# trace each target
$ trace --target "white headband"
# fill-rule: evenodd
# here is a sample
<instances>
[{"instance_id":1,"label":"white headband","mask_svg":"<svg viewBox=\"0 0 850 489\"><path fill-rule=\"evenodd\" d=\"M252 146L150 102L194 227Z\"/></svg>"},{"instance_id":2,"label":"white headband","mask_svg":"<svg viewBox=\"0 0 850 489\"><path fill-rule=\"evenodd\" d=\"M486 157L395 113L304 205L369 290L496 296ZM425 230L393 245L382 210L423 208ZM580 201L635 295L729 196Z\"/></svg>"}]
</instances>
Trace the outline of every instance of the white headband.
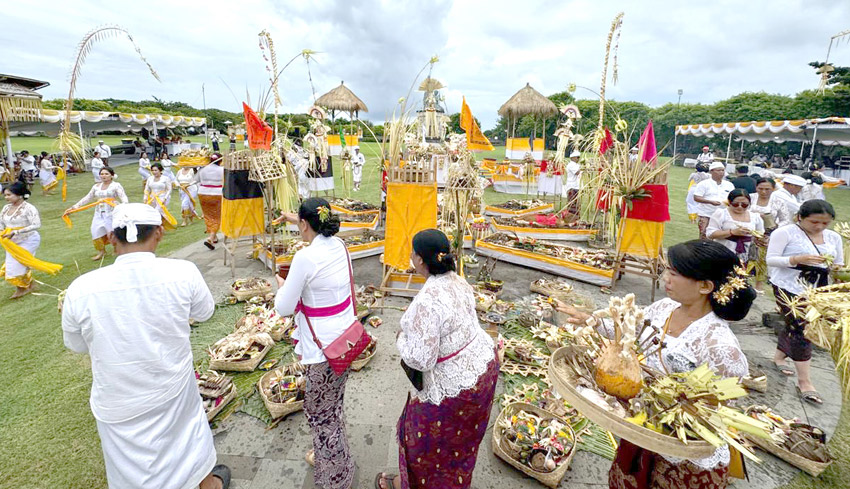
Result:
<instances>
[{"instance_id":1,"label":"white headband","mask_svg":"<svg viewBox=\"0 0 850 489\"><path fill-rule=\"evenodd\" d=\"M130 243L135 243L138 238L138 234L137 225L153 225L158 226L162 225L162 218L159 212L154 208L146 204L138 203L119 204L114 208L112 217L113 229L126 228L126 240Z\"/></svg>"},{"instance_id":2,"label":"white headband","mask_svg":"<svg viewBox=\"0 0 850 489\"><path fill-rule=\"evenodd\" d=\"M714 162L709 166L709 170L720 169L724 169L725 171L725 165L722 163L718 162Z\"/></svg>"}]
</instances>

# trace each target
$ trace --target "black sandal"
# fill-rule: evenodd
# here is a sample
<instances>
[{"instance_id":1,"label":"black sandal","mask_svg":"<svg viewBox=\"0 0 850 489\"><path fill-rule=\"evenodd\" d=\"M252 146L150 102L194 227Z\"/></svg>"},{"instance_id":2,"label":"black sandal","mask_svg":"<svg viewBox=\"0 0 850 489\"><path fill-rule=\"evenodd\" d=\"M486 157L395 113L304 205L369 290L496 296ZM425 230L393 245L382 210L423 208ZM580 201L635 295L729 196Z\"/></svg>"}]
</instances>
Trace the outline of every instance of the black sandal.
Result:
<instances>
[{"instance_id":1,"label":"black sandal","mask_svg":"<svg viewBox=\"0 0 850 489\"><path fill-rule=\"evenodd\" d=\"M208 240L204 240L203 244L209 249L212 250L216 249L215 248L214 244Z\"/></svg>"},{"instance_id":2,"label":"black sandal","mask_svg":"<svg viewBox=\"0 0 850 489\"><path fill-rule=\"evenodd\" d=\"M226 465L220 464L215 466L211 472L211 476L219 478L222 482L222 489L228 489L230 485L231 479L231 470Z\"/></svg>"},{"instance_id":3,"label":"black sandal","mask_svg":"<svg viewBox=\"0 0 850 489\"><path fill-rule=\"evenodd\" d=\"M375 482L375 489L385 489L381 488L380 481L383 480L387 482L386 489L394 489L393 481L397 475L389 474L384 472L380 472L376 475Z\"/></svg>"}]
</instances>

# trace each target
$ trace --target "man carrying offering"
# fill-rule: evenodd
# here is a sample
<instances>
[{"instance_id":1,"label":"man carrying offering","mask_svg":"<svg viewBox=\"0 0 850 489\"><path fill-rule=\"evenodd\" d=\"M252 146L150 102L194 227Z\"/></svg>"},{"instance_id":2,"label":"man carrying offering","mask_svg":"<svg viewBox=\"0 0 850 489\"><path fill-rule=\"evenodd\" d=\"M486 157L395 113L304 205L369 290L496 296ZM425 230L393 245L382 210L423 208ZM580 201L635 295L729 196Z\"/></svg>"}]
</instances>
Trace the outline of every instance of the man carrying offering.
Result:
<instances>
[{"instance_id":1,"label":"man carrying offering","mask_svg":"<svg viewBox=\"0 0 850 489\"><path fill-rule=\"evenodd\" d=\"M65 345L74 352L90 354L93 379L90 402L103 449L108 485L112 488L224 489L230 485L230 471L225 465L217 465L213 439L197 387L189 336L189 320L205 321L213 315L215 305L212 296L197 267L189 261L157 258L154 253L163 235L161 216L156 209L141 203L117 205L113 212L113 233L109 235L117 256L114 264L89 272L76 279L67 290L62 309L62 324Z\"/></svg>"},{"instance_id":2,"label":"man carrying offering","mask_svg":"<svg viewBox=\"0 0 850 489\"><path fill-rule=\"evenodd\" d=\"M706 230L711 216L715 210L725 203L728 193L734 189L734 185L730 182L724 179L725 173L725 164L718 162L713 162L709 167L710 178L702 181L695 187L693 194L693 200L697 203L697 207L699 234L699 239L707 239L706 234Z\"/></svg>"}]
</instances>

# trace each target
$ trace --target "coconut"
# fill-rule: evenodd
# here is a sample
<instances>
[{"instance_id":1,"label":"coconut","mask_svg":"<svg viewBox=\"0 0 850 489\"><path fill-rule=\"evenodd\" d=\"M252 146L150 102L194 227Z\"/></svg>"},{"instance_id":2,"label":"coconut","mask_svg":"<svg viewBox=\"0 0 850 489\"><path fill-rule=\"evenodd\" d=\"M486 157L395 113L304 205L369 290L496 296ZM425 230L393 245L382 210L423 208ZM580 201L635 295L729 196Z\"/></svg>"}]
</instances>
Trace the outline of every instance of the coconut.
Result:
<instances>
[{"instance_id":1,"label":"coconut","mask_svg":"<svg viewBox=\"0 0 850 489\"><path fill-rule=\"evenodd\" d=\"M640 392L643 386L642 372L638 357L631 348L624 348L621 343L613 342L606 346L596 363L595 381L598 387L604 392L621 400L626 401L637 396Z\"/></svg>"}]
</instances>

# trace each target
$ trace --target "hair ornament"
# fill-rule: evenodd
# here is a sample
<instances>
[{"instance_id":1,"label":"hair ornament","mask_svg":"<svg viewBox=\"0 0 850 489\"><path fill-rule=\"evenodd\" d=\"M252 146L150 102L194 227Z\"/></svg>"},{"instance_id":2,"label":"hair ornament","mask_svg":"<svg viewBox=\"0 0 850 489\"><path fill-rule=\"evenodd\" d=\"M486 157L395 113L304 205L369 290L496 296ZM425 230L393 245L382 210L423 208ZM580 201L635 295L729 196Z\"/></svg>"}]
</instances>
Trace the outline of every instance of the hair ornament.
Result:
<instances>
[{"instance_id":1,"label":"hair ornament","mask_svg":"<svg viewBox=\"0 0 850 489\"><path fill-rule=\"evenodd\" d=\"M317 210L320 222L325 223L323 222L327 222L330 217L330 209L325 206L321 206L317 208Z\"/></svg>"},{"instance_id":2,"label":"hair ornament","mask_svg":"<svg viewBox=\"0 0 850 489\"><path fill-rule=\"evenodd\" d=\"M740 266L736 266L730 273L718 289L713 293L713 297L718 304L725 305L729 303L729 302L737 291L748 287L748 275L746 270Z\"/></svg>"}]
</instances>

